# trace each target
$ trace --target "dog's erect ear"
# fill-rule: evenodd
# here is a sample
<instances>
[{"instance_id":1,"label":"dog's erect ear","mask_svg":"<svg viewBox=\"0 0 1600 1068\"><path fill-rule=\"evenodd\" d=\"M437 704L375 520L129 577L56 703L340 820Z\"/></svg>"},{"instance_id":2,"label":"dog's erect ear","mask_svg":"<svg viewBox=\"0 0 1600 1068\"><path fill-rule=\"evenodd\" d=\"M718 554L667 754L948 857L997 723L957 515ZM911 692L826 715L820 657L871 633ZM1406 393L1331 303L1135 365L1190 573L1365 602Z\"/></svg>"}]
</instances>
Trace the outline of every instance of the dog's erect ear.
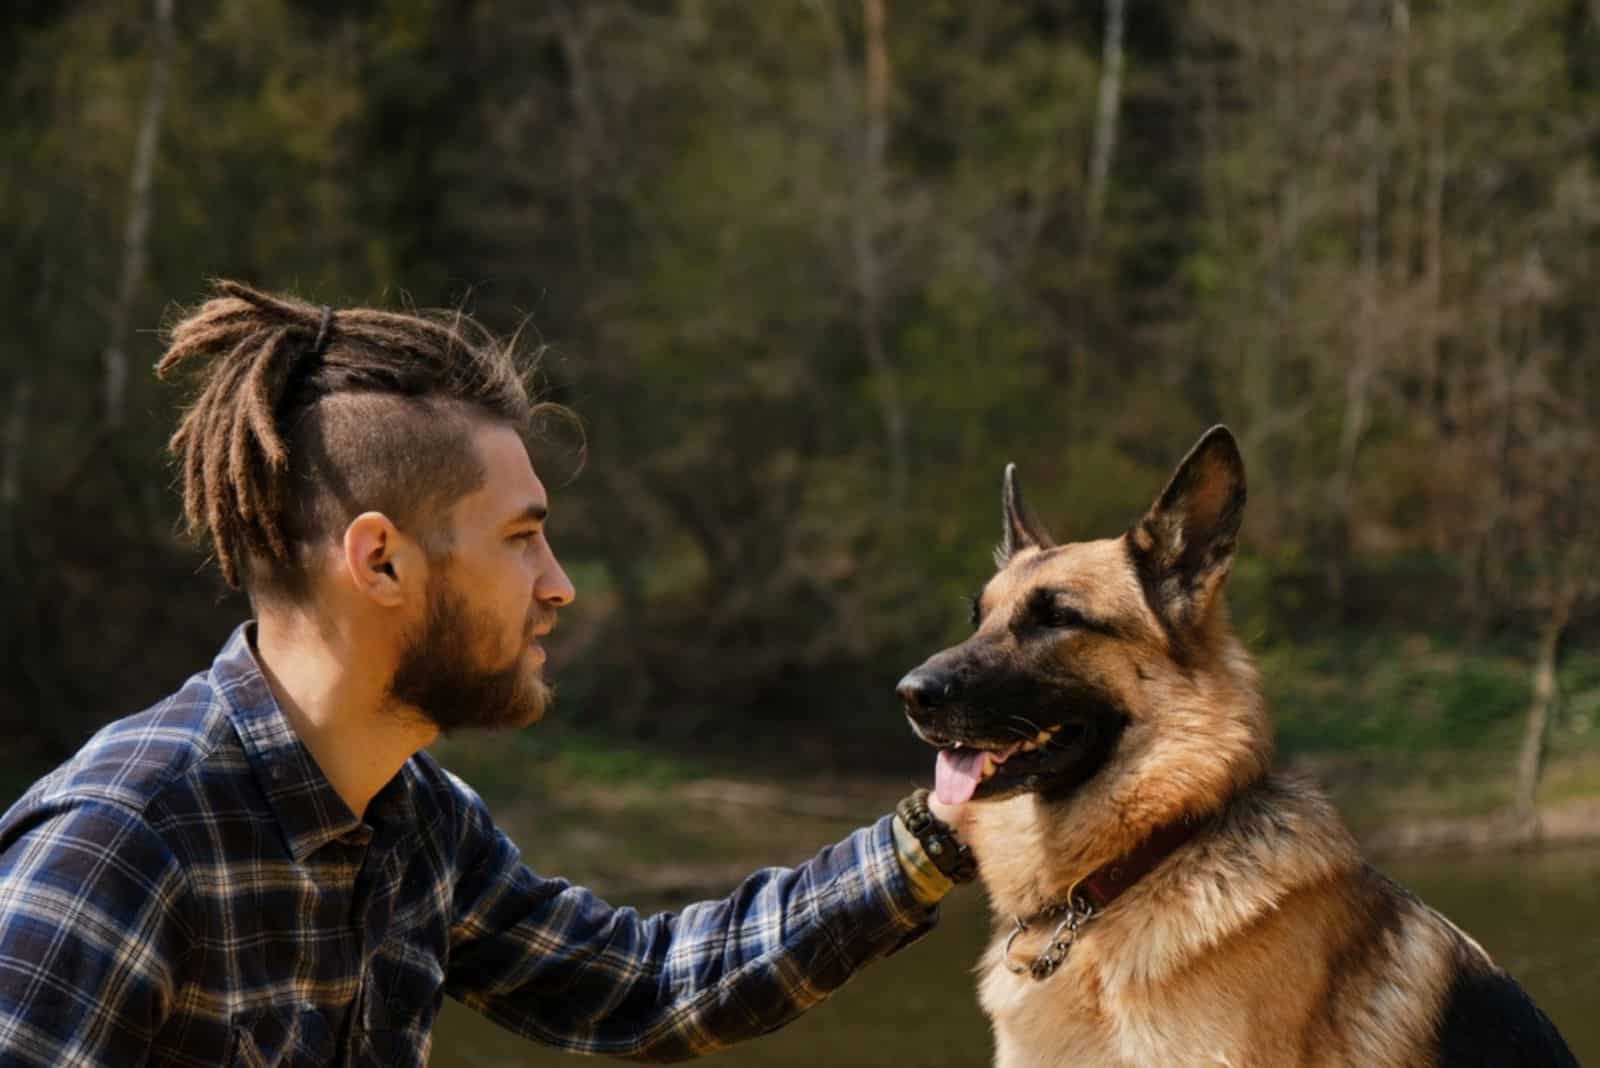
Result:
<instances>
[{"instance_id":1,"label":"dog's erect ear","mask_svg":"<svg viewBox=\"0 0 1600 1068\"><path fill-rule=\"evenodd\" d=\"M1170 623L1179 625L1201 619L1230 570L1246 497L1243 461L1232 433L1220 424L1208 430L1181 463L1173 477L1147 514L1127 533L1128 542L1152 607Z\"/></svg>"},{"instance_id":2,"label":"dog's erect ear","mask_svg":"<svg viewBox=\"0 0 1600 1068\"><path fill-rule=\"evenodd\" d=\"M1007 463L1004 472L1002 498L1003 520L1002 542L996 547L994 555L997 568L1004 568L1015 554L1025 548L1049 548L1054 544L1053 539L1038 522L1024 503L1016 477L1014 463Z\"/></svg>"}]
</instances>

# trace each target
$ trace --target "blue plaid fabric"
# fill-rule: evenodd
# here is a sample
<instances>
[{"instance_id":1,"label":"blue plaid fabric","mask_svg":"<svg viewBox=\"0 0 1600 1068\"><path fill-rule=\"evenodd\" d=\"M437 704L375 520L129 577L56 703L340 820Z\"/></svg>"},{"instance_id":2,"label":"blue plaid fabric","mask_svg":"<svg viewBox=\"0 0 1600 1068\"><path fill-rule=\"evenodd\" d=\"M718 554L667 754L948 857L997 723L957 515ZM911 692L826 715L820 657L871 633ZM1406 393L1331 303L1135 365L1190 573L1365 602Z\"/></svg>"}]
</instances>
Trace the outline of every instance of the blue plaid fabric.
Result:
<instances>
[{"instance_id":1,"label":"blue plaid fabric","mask_svg":"<svg viewBox=\"0 0 1600 1068\"><path fill-rule=\"evenodd\" d=\"M37 783L0 820L0 1065L416 1065L426 1063L435 1016L446 993L531 1039L577 1051L652 1061L682 1060L772 1030L823 998L865 964L896 950L931 927L935 912L916 903L896 856L888 817L797 868L758 871L727 898L648 918L528 869L472 790L422 752L412 758L358 819L347 809L288 726L255 662L248 623L237 630L210 668L161 704L104 728L73 759Z\"/></svg>"}]
</instances>

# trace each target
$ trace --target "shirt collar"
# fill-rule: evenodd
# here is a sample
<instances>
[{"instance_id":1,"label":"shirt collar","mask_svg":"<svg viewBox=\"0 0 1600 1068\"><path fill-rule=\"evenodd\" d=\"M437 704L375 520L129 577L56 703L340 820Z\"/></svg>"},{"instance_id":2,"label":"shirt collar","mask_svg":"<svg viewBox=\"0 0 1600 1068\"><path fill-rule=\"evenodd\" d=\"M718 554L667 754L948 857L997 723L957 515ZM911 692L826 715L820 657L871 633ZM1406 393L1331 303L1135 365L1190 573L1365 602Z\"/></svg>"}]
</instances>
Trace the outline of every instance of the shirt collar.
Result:
<instances>
[{"instance_id":1,"label":"shirt collar","mask_svg":"<svg viewBox=\"0 0 1600 1068\"><path fill-rule=\"evenodd\" d=\"M237 627L213 662L210 680L227 709L252 770L273 811L293 860L299 863L330 842L350 834L364 843L373 836L375 823L382 838L390 838L416 826L416 772L410 759L369 805L369 823L363 823L340 798L280 708L260 668L254 648L256 626L252 620Z\"/></svg>"}]
</instances>

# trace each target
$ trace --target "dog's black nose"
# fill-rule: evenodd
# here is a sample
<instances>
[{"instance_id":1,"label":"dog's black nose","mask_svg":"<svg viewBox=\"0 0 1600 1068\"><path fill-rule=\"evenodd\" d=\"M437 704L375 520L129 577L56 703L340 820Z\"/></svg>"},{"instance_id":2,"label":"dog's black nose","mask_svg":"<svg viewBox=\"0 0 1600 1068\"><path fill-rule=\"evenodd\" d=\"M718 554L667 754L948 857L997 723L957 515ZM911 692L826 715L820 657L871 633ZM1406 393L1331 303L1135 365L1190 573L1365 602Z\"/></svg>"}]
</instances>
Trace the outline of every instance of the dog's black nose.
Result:
<instances>
[{"instance_id":1,"label":"dog's black nose","mask_svg":"<svg viewBox=\"0 0 1600 1068\"><path fill-rule=\"evenodd\" d=\"M905 676L898 684L896 691L904 704L908 715L917 718L937 707L946 694L947 688L944 682L931 672L913 671Z\"/></svg>"}]
</instances>

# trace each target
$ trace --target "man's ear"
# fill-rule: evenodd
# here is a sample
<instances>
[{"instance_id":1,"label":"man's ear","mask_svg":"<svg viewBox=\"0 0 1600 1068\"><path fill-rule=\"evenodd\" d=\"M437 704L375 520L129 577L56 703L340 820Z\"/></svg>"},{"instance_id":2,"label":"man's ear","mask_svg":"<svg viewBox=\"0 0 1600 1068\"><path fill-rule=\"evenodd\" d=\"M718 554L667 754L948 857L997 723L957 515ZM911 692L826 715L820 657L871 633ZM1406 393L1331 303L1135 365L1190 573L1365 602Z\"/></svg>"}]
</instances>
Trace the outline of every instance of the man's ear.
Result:
<instances>
[{"instance_id":1,"label":"man's ear","mask_svg":"<svg viewBox=\"0 0 1600 1068\"><path fill-rule=\"evenodd\" d=\"M1226 426L1218 425L1207 431L1180 464L1174 476L1148 512L1126 535L1130 552L1140 574L1151 607L1168 624L1181 628L1201 621L1212 604L1231 567L1246 497L1244 465L1235 439Z\"/></svg>"},{"instance_id":2,"label":"man's ear","mask_svg":"<svg viewBox=\"0 0 1600 1068\"><path fill-rule=\"evenodd\" d=\"M357 516L347 527L344 535L342 561L345 573L354 589L386 607L397 607L404 602L407 587L417 580L414 548L387 516L380 512L370 511Z\"/></svg>"},{"instance_id":3,"label":"man's ear","mask_svg":"<svg viewBox=\"0 0 1600 1068\"><path fill-rule=\"evenodd\" d=\"M1048 548L1054 545L1052 537L1039 523L1023 501L1014 463L1008 463L1004 470L1002 496L1002 540L995 550L994 557L997 568L1004 568L1015 554L1026 548Z\"/></svg>"}]
</instances>

